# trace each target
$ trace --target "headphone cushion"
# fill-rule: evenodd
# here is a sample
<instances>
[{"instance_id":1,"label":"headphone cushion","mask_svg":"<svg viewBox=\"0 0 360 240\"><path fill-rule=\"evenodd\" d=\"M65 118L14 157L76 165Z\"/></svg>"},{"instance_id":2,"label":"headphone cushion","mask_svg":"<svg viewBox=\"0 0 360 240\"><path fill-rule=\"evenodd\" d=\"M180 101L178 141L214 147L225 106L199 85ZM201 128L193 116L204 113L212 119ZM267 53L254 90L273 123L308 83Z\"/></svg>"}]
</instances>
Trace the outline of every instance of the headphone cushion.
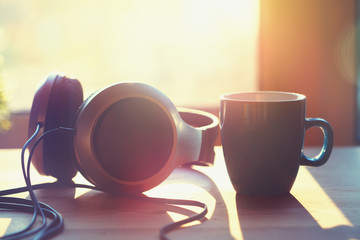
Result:
<instances>
[{"instance_id":1,"label":"headphone cushion","mask_svg":"<svg viewBox=\"0 0 360 240\"><path fill-rule=\"evenodd\" d=\"M44 132L48 131L55 128L62 127L73 128L77 110L82 102L83 98L83 91L80 82L76 79L69 78L65 76L57 76L50 94L46 114L44 126ZM76 174L77 170L76 171L75 156L73 146L73 136L67 133L59 132L55 132L44 138L43 147L43 161L44 171L46 175L50 175L60 180L68 180L73 178Z\"/></svg>"}]
</instances>

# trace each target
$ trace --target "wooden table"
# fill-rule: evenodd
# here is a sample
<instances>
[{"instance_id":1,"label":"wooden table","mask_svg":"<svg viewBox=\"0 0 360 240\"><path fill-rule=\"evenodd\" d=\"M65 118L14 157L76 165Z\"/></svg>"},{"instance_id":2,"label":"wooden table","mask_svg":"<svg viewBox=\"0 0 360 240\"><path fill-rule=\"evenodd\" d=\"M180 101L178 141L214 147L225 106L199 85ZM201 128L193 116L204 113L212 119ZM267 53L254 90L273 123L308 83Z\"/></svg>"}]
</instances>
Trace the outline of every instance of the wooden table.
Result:
<instances>
[{"instance_id":1,"label":"wooden table","mask_svg":"<svg viewBox=\"0 0 360 240\"><path fill-rule=\"evenodd\" d=\"M360 239L360 147L338 147L334 149L331 157L327 164L319 168L301 167L292 191L288 196L276 197L248 197L238 196L233 189L227 175L221 148L216 147L216 164L210 167L179 168L163 183L145 194L156 197L181 198L202 201L208 205L209 211L205 220L167 234L170 239L243 239L247 240L252 239ZM172 206L152 203L111 196L101 192L78 189L54 189L52 190L38 190L37 195L41 201L49 204L60 212L65 220L65 228L62 234L58 235L53 239L159 239L159 230L163 225L200 211L197 207ZM10 150L0 150L0 190L24 185L20 169L20 149ZM0 211L0 236L18 229L27 224L31 216L25 214L6 211ZM34 183L53 181L52 178L40 176L32 170L32 178ZM318 149L312 148L307 148L306 153L315 154ZM86 182L79 174L74 180L82 183Z\"/></svg>"}]
</instances>

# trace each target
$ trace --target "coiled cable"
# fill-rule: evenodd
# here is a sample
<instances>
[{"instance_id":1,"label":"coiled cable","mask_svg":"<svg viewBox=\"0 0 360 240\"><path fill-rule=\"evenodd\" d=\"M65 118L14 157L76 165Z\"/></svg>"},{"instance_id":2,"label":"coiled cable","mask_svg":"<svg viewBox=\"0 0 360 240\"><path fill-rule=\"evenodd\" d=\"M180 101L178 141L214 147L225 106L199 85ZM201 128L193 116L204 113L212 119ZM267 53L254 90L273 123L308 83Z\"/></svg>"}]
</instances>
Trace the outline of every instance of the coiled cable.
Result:
<instances>
[{"instance_id":1,"label":"coiled cable","mask_svg":"<svg viewBox=\"0 0 360 240\"><path fill-rule=\"evenodd\" d=\"M21 153L21 161L22 171L26 186L17 188L8 189L0 191L0 209L16 211L28 213L32 213L33 216L29 224L23 229L0 237L1 240L15 240L27 237L32 236L37 240L46 239L58 234L62 232L64 228L64 220L60 213L50 206L39 201L36 196L34 190L61 187L84 188L101 191L101 190L94 186L90 185L78 184L71 182L56 182L31 185L30 170L31 160L37 146L43 138L52 133L60 131L67 131L71 133L75 133L75 130L61 127L50 130L44 133L37 139L36 138L40 131L42 125L38 124L34 133L23 146ZM173 199L149 197L144 195L138 195L136 196L121 196L133 199L161 204L194 206L202 208L202 211L180 221L170 223L160 228L160 233L159 237L163 240L168 239L167 233L174 230L187 223L203 219L208 211L206 204L198 201L191 200ZM31 199L26 199L14 197L5 197L5 196L14 194L28 191ZM30 151L27 163L25 163L25 152L29 145L32 141L35 141ZM33 226L39 217L41 218L41 225L36 227Z\"/></svg>"}]
</instances>

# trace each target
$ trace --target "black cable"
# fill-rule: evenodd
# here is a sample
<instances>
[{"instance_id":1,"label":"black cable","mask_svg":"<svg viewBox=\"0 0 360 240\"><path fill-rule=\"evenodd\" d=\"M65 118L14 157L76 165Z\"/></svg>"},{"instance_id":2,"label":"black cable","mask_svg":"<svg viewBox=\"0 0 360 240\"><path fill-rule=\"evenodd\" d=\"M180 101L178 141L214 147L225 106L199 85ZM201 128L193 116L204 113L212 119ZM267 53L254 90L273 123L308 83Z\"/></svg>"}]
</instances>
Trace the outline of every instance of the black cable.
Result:
<instances>
[{"instance_id":1,"label":"black cable","mask_svg":"<svg viewBox=\"0 0 360 240\"><path fill-rule=\"evenodd\" d=\"M206 204L198 201L188 200L175 199L159 198L149 197L142 195L140 196L124 196L131 199L144 201L151 202L159 204L184 205L191 206L195 206L203 208L203 211L187 218L183 220L171 223L166 225L160 229L160 239L168 239L165 234L176 229L187 223L203 219L208 212ZM54 183L49 183L37 184L32 186L33 190L54 188L61 187L85 188L102 191L97 188L93 186L89 185L70 183L52 182ZM23 187L0 191L0 195L7 195L14 194L22 192L27 191L27 187ZM28 201L27 204L28 206L31 202L30 200L24 199L13 198L12 203L18 203L24 204L20 201ZM4 197L0 197L0 203L3 203ZM16 210L20 211L21 209L14 208L10 208L8 209ZM32 210L32 208L26 208L27 211ZM0 208L5 208L0 204ZM45 204L39 203L43 206Z\"/></svg>"},{"instance_id":2,"label":"black cable","mask_svg":"<svg viewBox=\"0 0 360 240\"><path fill-rule=\"evenodd\" d=\"M166 225L160 229L160 239L168 239L165 234L176 229L187 223L194 222L192 221L200 220L204 218L208 211L206 204L198 201L190 200L174 199L160 198L150 197L143 195L136 196L121 196L131 199L138 200L160 204L179 205L194 206L204 208L201 212L187 218L183 220L171 223ZM79 188L87 188L93 190L101 191L100 189L92 185L78 184L70 182L54 182L50 183L45 183L32 185L33 190L45 189L62 187ZM0 196L14 194L23 192L27 191L27 187L19 187L21 188L16 188L0 191ZM24 200L31 202L30 200L24 199L20 199L14 198L18 201ZM0 198L0 203L4 202L3 201L1 196ZM18 210L14 208L13 210Z\"/></svg>"},{"instance_id":3,"label":"black cable","mask_svg":"<svg viewBox=\"0 0 360 240\"><path fill-rule=\"evenodd\" d=\"M94 186L82 184L78 184L71 182L61 182L55 181L57 182L44 183L32 185L32 189L35 190L53 188L62 187L81 188L90 188L88 189L102 191ZM10 195L20 193L27 191L27 187L18 187L20 188L15 188L3 190L0 191L0 196Z\"/></svg>"},{"instance_id":4,"label":"black cable","mask_svg":"<svg viewBox=\"0 0 360 240\"><path fill-rule=\"evenodd\" d=\"M30 203L33 203L33 216L28 226L21 230L17 232L1 237L0 239L16 239L17 236L23 236L34 224L36 220L37 216L37 209L34 202L33 201ZM24 164L23 165L24 159L25 151L27 147L40 131L41 125L38 124L34 133L28 140L24 145L22 149L21 155L22 169L23 174L27 187L26 186L26 191L28 191L28 183L26 179L26 175L25 171ZM2 196L1 193L0 196Z\"/></svg>"},{"instance_id":5,"label":"black cable","mask_svg":"<svg viewBox=\"0 0 360 240\"><path fill-rule=\"evenodd\" d=\"M192 221L200 220L204 218L208 211L206 204L205 204L201 202L192 200L174 199L161 198L145 197L140 197L139 199L152 202L165 204L178 205L194 206L203 208L203 211L187 218L182 220L167 224L160 229L160 239L163 240L167 240L166 233L167 233L176 229L182 226L187 223L194 222Z\"/></svg>"},{"instance_id":6,"label":"black cable","mask_svg":"<svg viewBox=\"0 0 360 240\"><path fill-rule=\"evenodd\" d=\"M43 209L40 205L33 191L33 187L31 183L30 176L30 172L31 160L37 146L42 140L44 138L48 135L55 132L62 131L69 131L74 134L75 130L68 128L59 127L59 128L52 129L46 132L39 137L35 142L30 151L27 164L26 173L28 185L29 193L33 196L32 198L40 212L43 220L43 224L37 229L33 232L37 232L40 231L40 232L36 237L36 239L42 239L60 232L63 230L63 220L60 214L54 209L49 206L49 210L53 215L54 213L55 218L48 226L46 223L46 218L44 214Z\"/></svg>"},{"instance_id":7,"label":"black cable","mask_svg":"<svg viewBox=\"0 0 360 240\"><path fill-rule=\"evenodd\" d=\"M48 131L41 135L35 142L31 149L28 159L27 165L25 168L25 152L30 143L34 140L39 133L40 132L41 124L38 124L34 133L24 145L22 149L21 156L21 160L22 170L26 186L22 191L28 191L30 195L31 200L20 200L22 204L15 200L17 198L10 198L13 202L8 202L9 198L5 199L6 198L2 197L0 199L1 206L6 209L7 208L20 211L24 211L28 212L31 211L33 212L33 216L28 226L21 230L4 236L0 238L8 240L13 239L19 239L33 235L37 234L34 239L42 239L50 236L55 234L59 232L63 229L63 220L60 214L54 209L49 206L39 202L37 199L32 187L30 176L30 165L32 157L36 147L39 143L46 135L56 131L63 130L63 128L59 128ZM42 219L42 224L38 227L33 229L34 224L39 214ZM47 222L46 215L51 216L52 221L49 225ZM1 192L0 197L11 192L11 191Z\"/></svg>"},{"instance_id":8,"label":"black cable","mask_svg":"<svg viewBox=\"0 0 360 240\"><path fill-rule=\"evenodd\" d=\"M53 230L58 226L63 225L63 221L61 217L59 217L59 213L48 205L43 203L39 202L39 205L42 209L46 217L47 217L53 220L47 227L40 229L35 232L41 232L34 239L42 239L47 237L53 234ZM0 208L8 210L11 210L23 212L30 213L34 211L33 203L32 200L10 197L0 197ZM35 233L30 231L26 232L20 231L13 234L9 234L5 236L1 237L1 239L20 239L31 235Z\"/></svg>"},{"instance_id":9,"label":"black cable","mask_svg":"<svg viewBox=\"0 0 360 240\"><path fill-rule=\"evenodd\" d=\"M74 133L75 130L68 128L62 128L62 127L50 130L41 135L34 143L30 151L27 164L25 168L25 151L30 143L34 140L40 131L41 126L39 123L34 133L24 145L22 149L21 156L22 170L26 186L24 187L9 189L0 191L0 208L3 209L30 213L33 212L33 217L27 227L19 231L0 237L3 240L15 240L37 234L34 239L40 239L48 238L59 233L63 230L64 222L62 216L53 208L37 200L34 190L61 187L85 188L102 191L95 186L80 184L76 184L72 182L61 182L45 183L32 185L30 177L30 166L32 157L37 146L43 138L52 133L62 130L68 131ZM208 212L206 204L198 201L177 199L157 198L141 195L137 196L122 196L127 198L161 204L180 205L194 206L204 208L201 212L187 218L183 220L171 223L164 226L160 229L160 240L168 239L165 234L176 229L187 223L203 219ZM28 191L31 199L26 199L11 197L2 197L4 196L24 192ZM40 214L43 221L40 227L33 229L32 228L39 214ZM46 218L53 220L48 225Z\"/></svg>"},{"instance_id":10,"label":"black cable","mask_svg":"<svg viewBox=\"0 0 360 240\"><path fill-rule=\"evenodd\" d=\"M31 182L29 176L29 172L25 172L25 152L28 147L30 144L36 137L40 131L40 129L42 126L41 124L37 124L36 129L34 133L24 145L21 152L21 163L23 176L31 199L32 200L34 212L33 213L33 217L29 225L23 230L19 232L12 234L15 236L23 237L31 235L39 231L46 226L47 223L45 215L39 204L37 199L31 187ZM36 220L38 215L38 211L40 212L42 220L42 225L39 227L33 230L29 230L34 224ZM30 155L28 159L28 165L31 161Z\"/></svg>"}]
</instances>

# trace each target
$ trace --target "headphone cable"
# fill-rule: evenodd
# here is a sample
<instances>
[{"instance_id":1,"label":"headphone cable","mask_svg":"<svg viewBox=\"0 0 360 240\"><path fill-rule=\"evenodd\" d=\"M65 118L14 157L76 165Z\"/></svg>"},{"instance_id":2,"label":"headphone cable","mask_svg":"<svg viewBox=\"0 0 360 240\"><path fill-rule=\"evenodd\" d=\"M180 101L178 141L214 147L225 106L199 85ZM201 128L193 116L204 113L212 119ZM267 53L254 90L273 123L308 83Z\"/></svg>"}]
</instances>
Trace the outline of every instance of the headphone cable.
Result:
<instances>
[{"instance_id":1,"label":"headphone cable","mask_svg":"<svg viewBox=\"0 0 360 240\"><path fill-rule=\"evenodd\" d=\"M135 196L120 196L129 199L151 202L159 204L176 205L193 206L202 208L202 211L182 220L170 223L160 228L160 239L164 240L168 238L166 234L188 223L198 220L203 220L208 211L207 205L199 201L192 200L174 199L163 198L149 197L145 195L141 195ZM15 210L25 212L30 212L34 210L31 200L11 197L0 197L0 208L4 209ZM78 184L70 182L52 182L50 183L44 183L32 185L32 190L47 189L61 187L80 188L84 188L94 190L103 191L93 185ZM39 203L42 209L46 211L45 214L48 217L53 218L55 223L59 226L63 224L61 215L59 213L55 214L56 210L55 210L48 205L40 202ZM28 187L19 187L0 191L0 196L10 195L23 192L28 191ZM0 238L5 240L14 239L19 239L25 236L22 235L15 238L10 238L10 234ZM45 232L42 237L45 237ZM55 231L52 235L56 234ZM18 234L19 232L15 233Z\"/></svg>"},{"instance_id":2,"label":"headphone cable","mask_svg":"<svg viewBox=\"0 0 360 240\"><path fill-rule=\"evenodd\" d=\"M0 237L1 240L16 240L36 234L34 239L42 239L50 237L60 233L64 227L64 221L60 213L50 206L37 200L34 190L58 187L84 188L101 191L103 190L91 185L79 184L71 182L60 182L44 183L32 185L30 177L30 170L31 160L35 150L40 141L49 134L61 130L69 131L75 133L74 129L61 127L50 130L44 133L37 139L32 147L28 157L27 165L25 168L25 152L30 143L34 140L39 133L42 125L38 124L34 133L23 146L21 154L21 160L22 170L26 186L17 188L8 189L0 191L0 209L10 210L29 213L33 212L33 216L29 224L24 229ZM170 223L164 226L160 230L160 239L164 240L168 239L166 235L167 233L180 227L187 223L203 219L208 211L206 204L198 201L191 200L173 199L149 197L145 195L130 196L122 195L120 196L131 199L145 201L160 204L179 205L183 205L199 207L203 209L202 211L182 220ZM28 191L30 195L30 199L26 199L13 197L4 197L4 196ZM38 216L41 216L42 223L39 227L33 228ZM52 220L48 225L47 218Z\"/></svg>"},{"instance_id":3,"label":"headphone cable","mask_svg":"<svg viewBox=\"0 0 360 240\"><path fill-rule=\"evenodd\" d=\"M23 146L21 153L21 163L23 176L27 187L22 188L22 192L28 191L31 199L26 199L10 197L2 197L10 192L0 192L0 207L3 209L25 212L32 212L33 216L29 224L23 229L13 233L0 237L0 239L4 239L8 240L19 239L36 234L33 239L43 239L59 232L63 229L63 220L60 214L53 208L43 203L39 202L35 194L31 183L30 174L30 166L32 155L37 145L51 130L40 136L36 141L30 152L28 159L27 165L25 168L25 152L29 145L36 137L39 133L42 126L39 122L34 133ZM33 227L39 215L41 217L42 221L41 225L35 228ZM47 217L52 219L51 223L47 224Z\"/></svg>"}]
</instances>

